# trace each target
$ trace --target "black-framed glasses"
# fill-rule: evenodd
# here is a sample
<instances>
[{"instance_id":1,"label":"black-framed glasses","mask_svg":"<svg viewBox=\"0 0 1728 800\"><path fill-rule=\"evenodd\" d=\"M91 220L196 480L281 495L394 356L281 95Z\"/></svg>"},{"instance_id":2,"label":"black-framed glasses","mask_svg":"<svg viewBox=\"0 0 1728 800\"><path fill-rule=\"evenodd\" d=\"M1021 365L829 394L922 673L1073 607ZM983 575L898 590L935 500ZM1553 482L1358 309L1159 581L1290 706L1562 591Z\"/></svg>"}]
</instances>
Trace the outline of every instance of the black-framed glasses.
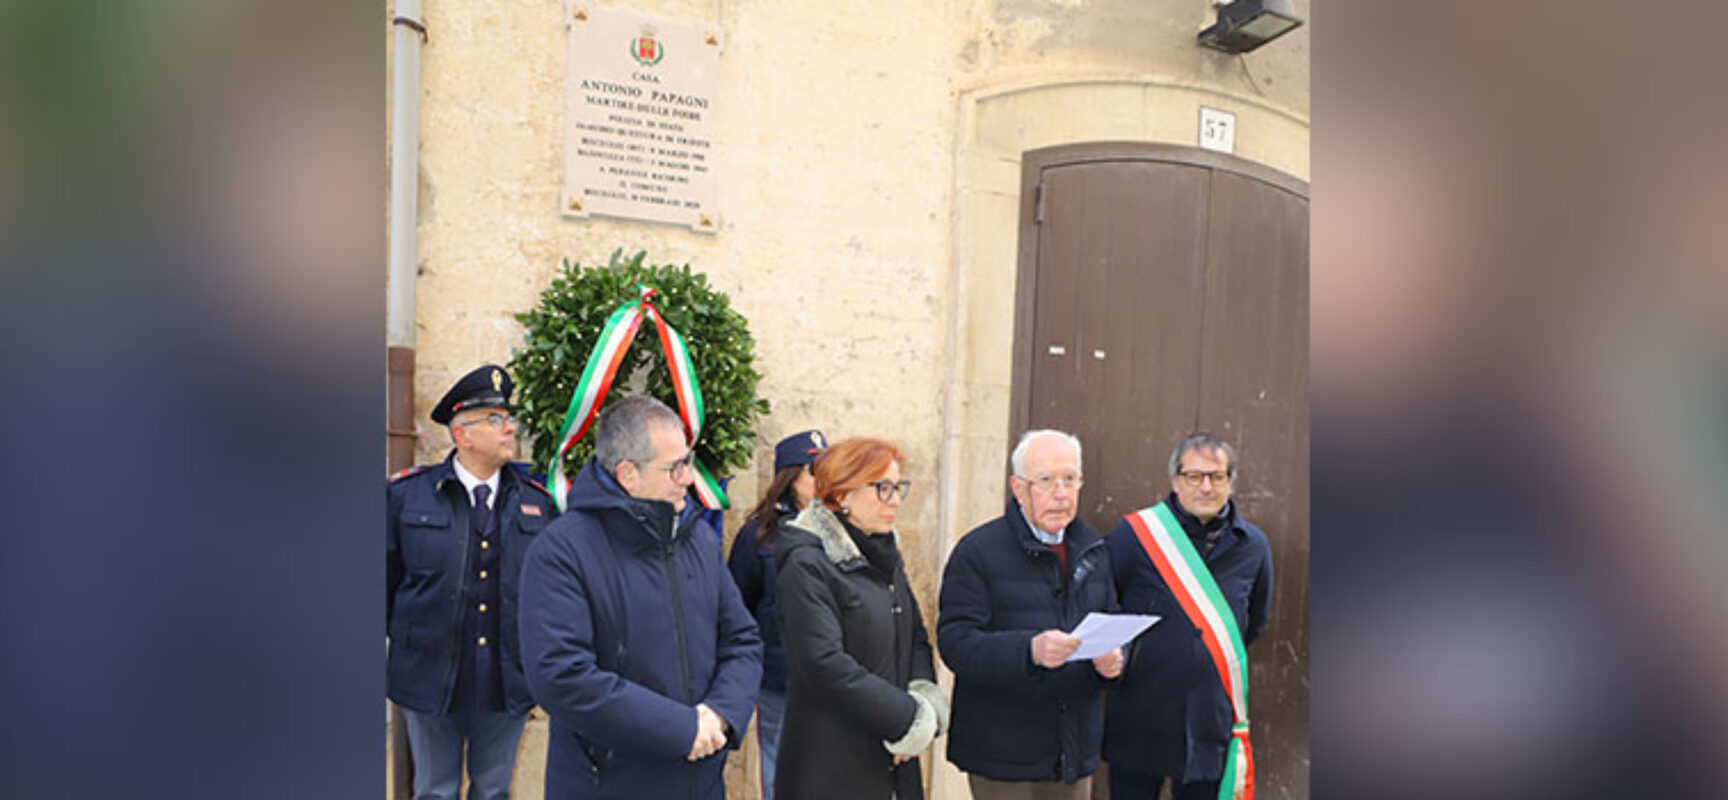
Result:
<instances>
[{"instance_id":1,"label":"black-framed glasses","mask_svg":"<svg viewBox=\"0 0 1728 800\"><path fill-rule=\"evenodd\" d=\"M492 413L483 417L473 418L456 423L465 427L481 423L486 423L496 430L502 430L508 425L518 423L517 418L512 415L500 413Z\"/></svg>"},{"instance_id":2,"label":"black-framed glasses","mask_svg":"<svg viewBox=\"0 0 1728 800\"><path fill-rule=\"evenodd\" d=\"M640 468L644 470L652 468L666 471L670 480L677 481L689 476L692 471L695 455L693 449L680 459L667 463L643 462L633 462Z\"/></svg>"},{"instance_id":3,"label":"black-framed glasses","mask_svg":"<svg viewBox=\"0 0 1728 800\"><path fill-rule=\"evenodd\" d=\"M912 482L908 479L902 479L896 482L883 479L866 484L874 488L879 501L886 503L897 493L903 500L907 495Z\"/></svg>"},{"instance_id":4,"label":"black-framed glasses","mask_svg":"<svg viewBox=\"0 0 1728 800\"><path fill-rule=\"evenodd\" d=\"M1066 490L1075 491L1082 487L1084 483L1084 476L1077 474L1072 475L1052 476L1048 475L1032 478L1017 476L1036 491L1042 493L1049 493L1059 487Z\"/></svg>"},{"instance_id":5,"label":"black-framed glasses","mask_svg":"<svg viewBox=\"0 0 1728 800\"><path fill-rule=\"evenodd\" d=\"M1214 486L1228 486L1232 481L1234 477L1227 472L1214 472L1182 471L1177 474L1189 488L1199 488L1205 480L1210 480Z\"/></svg>"}]
</instances>

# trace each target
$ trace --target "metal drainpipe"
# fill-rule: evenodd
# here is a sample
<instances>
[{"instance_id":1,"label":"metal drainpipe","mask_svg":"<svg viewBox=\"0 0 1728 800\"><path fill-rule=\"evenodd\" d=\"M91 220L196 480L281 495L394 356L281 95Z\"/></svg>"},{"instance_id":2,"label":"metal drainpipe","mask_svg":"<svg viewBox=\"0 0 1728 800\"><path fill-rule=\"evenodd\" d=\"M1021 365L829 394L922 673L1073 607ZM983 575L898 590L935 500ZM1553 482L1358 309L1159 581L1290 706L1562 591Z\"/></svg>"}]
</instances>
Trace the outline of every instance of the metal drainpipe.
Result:
<instances>
[{"instance_id":1,"label":"metal drainpipe","mask_svg":"<svg viewBox=\"0 0 1728 800\"><path fill-rule=\"evenodd\" d=\"M394 471L412 464L417 435L413 419L413 385L415 356L418 194L420 119L420 48L426 39L421 0L397 0L394 21L394 55L392 95L390 235L387 289L387 333L389 382L387 422L389 468Z\"/></svg>"},{"instance_id":2,"label":"metal drainpipe","mask_svg":"<svg viewBox=\"0 0 1728 800\"><path fill-rule=\"evenodd\" d=\"M391 176L387 286L387 468L391 473L412 465L417 437L414 419L414 372L415 356L419 146L420 130L420 49L427 39L421 0L396 0L393 24L394 45L392 79ZM403 715L395 705L387 702L392 800L410 800L413 774Z\"/></svg>"}]
</instances>

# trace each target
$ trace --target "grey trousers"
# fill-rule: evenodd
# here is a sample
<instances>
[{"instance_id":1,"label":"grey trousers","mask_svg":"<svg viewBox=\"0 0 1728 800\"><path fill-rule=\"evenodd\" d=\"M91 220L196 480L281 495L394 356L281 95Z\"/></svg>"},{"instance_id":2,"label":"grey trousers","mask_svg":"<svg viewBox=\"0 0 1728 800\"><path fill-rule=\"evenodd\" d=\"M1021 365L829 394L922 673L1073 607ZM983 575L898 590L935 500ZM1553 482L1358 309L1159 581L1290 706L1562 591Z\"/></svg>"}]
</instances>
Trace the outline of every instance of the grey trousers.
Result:
<instances>
[{"instance_id":1,"label":"grey trousers","mask_svg":"<svg viewBox=\"0 0 1728 800\"><path fill-rule=\"evenodd\" d=\"M1084 778L1071 785L1056 781L1016 782L997 781L968 773L972 797L976 800L1088 800L1091 796L1091 776Z\"/></svg>"}]
</instances>

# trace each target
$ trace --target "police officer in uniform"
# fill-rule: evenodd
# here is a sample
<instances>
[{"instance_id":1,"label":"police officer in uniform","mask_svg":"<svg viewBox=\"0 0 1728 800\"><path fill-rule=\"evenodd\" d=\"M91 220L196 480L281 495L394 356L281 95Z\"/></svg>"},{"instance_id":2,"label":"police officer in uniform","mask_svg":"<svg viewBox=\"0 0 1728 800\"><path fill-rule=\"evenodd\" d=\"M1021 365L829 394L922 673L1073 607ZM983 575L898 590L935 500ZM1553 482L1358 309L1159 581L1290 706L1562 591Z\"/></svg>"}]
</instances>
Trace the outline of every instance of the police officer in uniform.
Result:
<instances>
[{"instance_id":1,"label":"police officer in uniform","mask_svg":"<svg viewBox=\"0 0 1728 800\"><path fill-rule=\"evenodd\" d=\"M430 419L449 429L455 449L442 463L413 467L391 478L388 488L387 572L388 696L404 710L414 769L414 798L457 800L466 750L470 800L508 799L518 742L532 701L523 676L517 630L518 578L525 550L556 512L552 497L515 462L517 425L509 410L513 381L501 367L487 364L465 375L437 402Z\"/></svg>"}]
</instances>

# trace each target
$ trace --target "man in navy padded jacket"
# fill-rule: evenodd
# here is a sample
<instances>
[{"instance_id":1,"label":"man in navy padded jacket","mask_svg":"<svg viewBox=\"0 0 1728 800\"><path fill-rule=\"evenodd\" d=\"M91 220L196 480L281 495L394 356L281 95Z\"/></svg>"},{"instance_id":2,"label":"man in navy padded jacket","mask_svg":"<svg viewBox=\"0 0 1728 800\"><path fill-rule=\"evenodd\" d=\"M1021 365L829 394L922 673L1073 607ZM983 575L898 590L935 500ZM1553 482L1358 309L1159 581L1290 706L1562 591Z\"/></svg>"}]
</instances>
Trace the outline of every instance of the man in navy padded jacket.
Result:
<instances>
[{"instance_id":1,"label":"man in navy padded jacket","mask_svg":"<svg viewBox=\"0 0 1728 800\"><path fill-rule=\"evenodd\" d=\"M524 667L533 696L550 717L550 736L545 788L546 798L680 798L718 800L724 797L723 767L727 750L737 748L750 719L761 678L761 645L756 624L746 609L721 557L719 540L696 513L681 514L693 479L692 452L678 415L652 397L629 396L610 404L597 421L595 454L574 478L565 513L539 536L523 565L520 620Z\"/></svg>"},{"instance_id":2,"label":"man in navy padded jacket","mask_svg":"<svg viewBox=\"0 0 1728 800\"><path fill-rule=\"evenodd\" d=\"M939 601L938 642L943 661L956 673L948 757L969 776L973 798L1090 798L1091 775L1098 767L1102 729L1100 699L1107 680L1121 674L1123 654L1115 650L1091 660L1067 662L1081 641L1068 634L1089 612L1114 610L1117 605L1107 548L1099 533L1076 515L1082 482L1080 441L1066 433L1042 429L1025 434L1012 453L1011 497L1004 515L971 530L956 546L945 569Z\"/></svg>"}]
</instances>

